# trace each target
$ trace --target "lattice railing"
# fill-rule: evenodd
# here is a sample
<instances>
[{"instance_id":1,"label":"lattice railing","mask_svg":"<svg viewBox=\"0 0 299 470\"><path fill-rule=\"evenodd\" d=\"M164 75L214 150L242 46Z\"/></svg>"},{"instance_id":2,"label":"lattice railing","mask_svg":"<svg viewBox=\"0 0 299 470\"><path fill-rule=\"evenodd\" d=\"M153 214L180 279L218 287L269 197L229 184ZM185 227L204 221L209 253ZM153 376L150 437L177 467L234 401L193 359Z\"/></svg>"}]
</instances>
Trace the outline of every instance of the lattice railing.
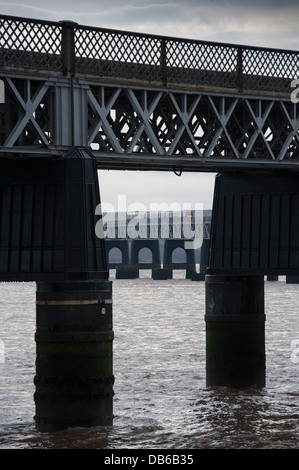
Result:
<instances>
[{"instance_id":1,"label":"lattice railing","mask_svg":"<svg viewBox=\"0 0 299 470\"><path fill-rule=\"evenodd\" d=\"M75 30L75 46L76 68L78 72L122 77L126 78L151 79L161 80L161 40L157 37L146 36L138 34L116 31L97 29L92 29L85 27L77 27Z\"/></svg>"},{"instance_id":2,"label":"lattice railing","mask_svg":"<svg viewBox=\"0 0 299 470\"><path fill-rule=\"evenodd\" d=\"M45 22L37 20L0 16L0 55L1 67L5 66L19 68L19 67L46 70L61 70L62 66L61 56L62 32L62 27L59 23L49 22Z\"/></svg>"},{"instance_id":3,"label":"lattice railing","mask_svg":"<svg viewBox=\"0 0 299 470\"><path fill-rule=\"evenodd\" d=\"M145 37L141 35L123 32L99 30L94 30L87 28L79 27L75 29L75 57L88 58L97 60L122 62L155 65L159 65L161 56L160 45L161 41L157 38L151 37Z\"/></svg>"},{"instance_id":4,"label":"lattice railing","mask_svg":"<svg viewBox=\"0 0 299 470\"><path fill-rule=\"evenodd\" d=\"M36 69L99 75L103 76L172 83L204 84L218 86L281 91L290 91L291 80L298 77L299 55L298 51L292 51L181 39L83 26L70 22L50 22L16 17L0 16L0 67L31 68Z\"/></svg>"}]
</instances>

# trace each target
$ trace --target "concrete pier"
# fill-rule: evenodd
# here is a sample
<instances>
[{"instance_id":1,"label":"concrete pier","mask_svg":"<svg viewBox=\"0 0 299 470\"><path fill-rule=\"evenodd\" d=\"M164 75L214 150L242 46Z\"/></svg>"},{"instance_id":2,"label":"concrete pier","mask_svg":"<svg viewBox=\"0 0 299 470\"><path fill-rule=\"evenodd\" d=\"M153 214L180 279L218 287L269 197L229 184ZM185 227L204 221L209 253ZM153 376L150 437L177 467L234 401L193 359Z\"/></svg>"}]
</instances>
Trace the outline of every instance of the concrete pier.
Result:
<instances>
[{"instance_id":1,"label":"concrete pier","mask_svg":"<svg viewBox=\"0 0 299 470\"><path fill-rule=\"evenodd\" d=\"M137 267L129 266L122 266L116 268L116 275L115 273L116 279L135 279L139 278L139 270Z\"/></svg>"},{"instance_id":2,"label":"concrete pier","mask_svg":"<svg viewBox=\"0 0 299 470\"><path fill-rule=\"evenodd\" d=\"M289 284L299 284L299 275L287 275L286 278L286 283Z\"/></svg>"}]
</instances>

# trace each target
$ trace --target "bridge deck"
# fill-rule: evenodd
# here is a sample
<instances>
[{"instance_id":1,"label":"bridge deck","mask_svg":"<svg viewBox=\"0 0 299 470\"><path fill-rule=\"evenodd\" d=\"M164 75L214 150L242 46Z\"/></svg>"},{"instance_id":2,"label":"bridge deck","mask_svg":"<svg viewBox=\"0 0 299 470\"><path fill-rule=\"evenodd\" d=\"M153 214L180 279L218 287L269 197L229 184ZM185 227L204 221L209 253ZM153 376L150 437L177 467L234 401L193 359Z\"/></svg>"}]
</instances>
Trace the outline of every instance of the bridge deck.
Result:
<instances>
[{"instance_id":1,"label":"bridge deck","mask_svg":"<svg viewBox=\"0 0 299 470\"><path fill-rule=\"evenodd\" d=\"M297 78L299 59L298 51L253 47L152 35L85 26L70 22L51 22L0 15L0 76L5 86L5 104L0 104L3 124L0 130L0 155L61 155L75 145L92 149L99 168L189 171L216 171L273 168L298 170L298 125L297 102L290 99L294 87L292 81Z\"/></svg>"}]
</instances>

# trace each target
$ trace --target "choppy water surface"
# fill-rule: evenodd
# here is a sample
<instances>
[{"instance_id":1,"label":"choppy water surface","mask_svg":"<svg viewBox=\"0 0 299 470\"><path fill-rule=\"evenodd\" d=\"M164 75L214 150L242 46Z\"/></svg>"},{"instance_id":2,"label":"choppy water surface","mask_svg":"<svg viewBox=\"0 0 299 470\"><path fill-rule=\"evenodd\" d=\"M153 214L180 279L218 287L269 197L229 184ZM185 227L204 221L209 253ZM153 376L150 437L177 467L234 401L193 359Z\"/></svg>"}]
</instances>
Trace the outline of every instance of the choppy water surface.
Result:
<instances>
[{"instance_id":1,"label":"choppy water surface","mask_svg":"<svg viewBox=\"0 0 299 470\"><path fill-rule=\"evenodd\" d=\"M38 433L35 429L33 418L35 412L33 395L34 391L33 379L35 374L35 283L0 283L0 308L1 328L0 339L5 350L5 357L0 364L0 448L12 449L45 448L143 449L260 448L297 448L299 441L299 364L296 351L296 339L299 346L299 285L285 283L284 277L277 282L265 282L266 310L266 347L267 383L264 389L237 390L225 388L205 388L205 308L204 283L185 280L182 273L177 272L175 279L167 281L152 281L144 271L143 278L136 280L113 280L114 316L114 373L115 377L114 424L111 428L75 428L55 433Z\"/></svg>"}]
</instances>

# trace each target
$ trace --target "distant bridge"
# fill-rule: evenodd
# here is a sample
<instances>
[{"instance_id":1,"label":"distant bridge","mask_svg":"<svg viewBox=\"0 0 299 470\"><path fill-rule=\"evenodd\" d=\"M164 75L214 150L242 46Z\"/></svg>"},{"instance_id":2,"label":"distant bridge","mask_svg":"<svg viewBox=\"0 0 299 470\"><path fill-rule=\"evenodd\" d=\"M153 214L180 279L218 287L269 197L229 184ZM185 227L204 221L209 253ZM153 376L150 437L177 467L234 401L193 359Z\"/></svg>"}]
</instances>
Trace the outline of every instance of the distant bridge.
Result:
<instances>
[{"instance_id":1,"label":"distant bridge","mask_svg":"<svg viewBox=\"0 0 299 470\"><path fill-rule=\"evenodd\" d=\"M117 269L116 277L139 277L139 270L146 269L151 269L153 278L172 278L173 270L178 269L186 269L186 276L197 280L199 276L193 276L196 272L196 265L200 263L201 280L204 280L204 276L208 262L208 256L211 220L211 215L197 215L192 210L180 212L160 213L153 217L148 211L142 214L128 214L122 215L114 214L104 223L107 263L109 269ZM135 227L130 229L130 225L136 218ZM108 215L104 215L105 220Z\"/></svg>"}]
</instances>

